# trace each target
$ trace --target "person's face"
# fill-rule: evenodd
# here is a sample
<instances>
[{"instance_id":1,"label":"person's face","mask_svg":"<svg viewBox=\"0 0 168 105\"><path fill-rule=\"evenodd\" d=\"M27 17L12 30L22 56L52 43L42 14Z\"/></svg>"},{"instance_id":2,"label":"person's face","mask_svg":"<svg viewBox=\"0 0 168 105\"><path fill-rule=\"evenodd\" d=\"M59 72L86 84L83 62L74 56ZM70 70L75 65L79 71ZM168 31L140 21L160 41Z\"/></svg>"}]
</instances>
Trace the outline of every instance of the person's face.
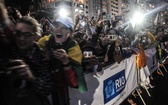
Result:
<instances>
[{"instance_id":1,"label":"person's face","mask_svg":"<svg viewBox=\"0 0 168 105\"><path fill-rule=\"evenodd\" d=\"M12 14L14 12L11 7L7 7L7 10L9 14Z\"/></svg>"},{"instance_id":2,"label":"person's face","mask_svg":"<svg viewBox=\"0 0 168 105\"><path fill-rule=\"evenodd\" d=\"M16 38L16 44L19 49L24 50L22 49L27 49L32 46L34 41L36 40L36 36L37 36L33 31L33 30L32 26L29 25L25 23L17 23L16 26L15 34Z\"/></svg>"},{"instance_id":3,"label":"person's face","mask_svg":"<svg viewBox=\"0 0 168 105\"><path fill-rule=\"evenodd\" d=\"M55 29L54 30L55 41L58 43L62 43L66 41L70 36L71 34L71 30L67 28L64 24L58 22L54 24Z\"/></svg>"},{"instance_id":4,"label":"person's face","mask_svg":"<svg viewBox=\"0 0 168 105\"><path fill-rule=\"evenodd\" d=\"M158 34L155 36L156 40L160 41L160 39L161 41L164 34L164 32L160 30L156 33Z\"/></svg>"},{"instance_id":5,"label":"person's face","mask_svg":"<svg viewBox=\"0 0 168 105\"><path fill-rule=\"evenodd\" d=\"M123 26L123 22L121 21L120 20L117 24L118 30L122 30L124 27Z\"/></svg>"}]
</instances>

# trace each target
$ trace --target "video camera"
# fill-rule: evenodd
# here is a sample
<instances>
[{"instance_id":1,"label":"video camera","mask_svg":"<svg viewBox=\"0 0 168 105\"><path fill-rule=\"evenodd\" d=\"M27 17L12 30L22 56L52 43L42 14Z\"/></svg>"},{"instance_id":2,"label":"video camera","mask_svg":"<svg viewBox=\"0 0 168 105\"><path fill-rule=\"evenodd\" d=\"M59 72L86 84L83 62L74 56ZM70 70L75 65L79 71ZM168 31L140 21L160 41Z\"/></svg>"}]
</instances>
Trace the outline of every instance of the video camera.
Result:
<instances>
[{"instance_id":1,"label":"video camera","mask_svg":"<svg viewBox=\"0 0 168 105\"><path fill-rule=\"evenodd\" d=\"M57 43L55 44L53 49L61 49L62 47L63 46L59 43Z\"/></svg>"}]
</instances>

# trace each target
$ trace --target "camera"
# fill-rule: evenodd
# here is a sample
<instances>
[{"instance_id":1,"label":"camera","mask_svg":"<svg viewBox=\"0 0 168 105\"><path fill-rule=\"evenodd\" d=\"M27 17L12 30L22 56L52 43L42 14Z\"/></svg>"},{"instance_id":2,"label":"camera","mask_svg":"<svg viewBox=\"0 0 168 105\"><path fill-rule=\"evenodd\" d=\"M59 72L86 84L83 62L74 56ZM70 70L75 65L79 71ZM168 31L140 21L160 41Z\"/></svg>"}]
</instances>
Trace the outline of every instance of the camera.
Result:
<instances>
[{"instance_id":1,"label":"camera","mask_svg":"<svg viewBox=\"0 0 168 105\"><path fill-rule=\"evenodd\" d=\"M91 58L93 56L93 52L91 51L85 51L83 52L84 58Z\"/></svg>"},{"instance_id":2,"label":"camera","mask_svg":"<svg viewBox=\"0 0 168 105\"><path fill-rule=\"evenodd\" d=\"M108 35L108 38L112 41L113 41L117 40L118 36L116 35Z\"/></svg>"},{"instance_id":3,"label":"camera","mask_svg":"<svg viewBox=\"0 0 168 105\"><path fill-rule=\"evenodd\" d=\"M55 44L53 49L61 49L62 47L63 46L59 43L57 43Z\"/></svg>"}]
</instances>

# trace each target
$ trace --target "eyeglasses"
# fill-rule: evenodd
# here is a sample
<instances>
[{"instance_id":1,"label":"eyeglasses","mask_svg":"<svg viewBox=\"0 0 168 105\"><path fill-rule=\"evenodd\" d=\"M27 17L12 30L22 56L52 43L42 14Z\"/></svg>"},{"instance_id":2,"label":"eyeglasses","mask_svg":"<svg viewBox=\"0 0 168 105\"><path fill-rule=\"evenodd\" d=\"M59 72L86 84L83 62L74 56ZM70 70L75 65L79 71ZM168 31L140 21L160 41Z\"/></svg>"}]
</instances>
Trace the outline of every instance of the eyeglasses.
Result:
<instances>
[{"instance_id":1,"label":"eyeglasses","mask_svg":"<svg viewBox=\"0 0 168 105\"><path fill-rule=\"evenodd\" d=\"M18 30L17 30L13 33L18 37L22 37L20 36L28 37L32 37L30 36L34 35L34 33L28 32L22 32Z\"/></svg>"}]
</instances>

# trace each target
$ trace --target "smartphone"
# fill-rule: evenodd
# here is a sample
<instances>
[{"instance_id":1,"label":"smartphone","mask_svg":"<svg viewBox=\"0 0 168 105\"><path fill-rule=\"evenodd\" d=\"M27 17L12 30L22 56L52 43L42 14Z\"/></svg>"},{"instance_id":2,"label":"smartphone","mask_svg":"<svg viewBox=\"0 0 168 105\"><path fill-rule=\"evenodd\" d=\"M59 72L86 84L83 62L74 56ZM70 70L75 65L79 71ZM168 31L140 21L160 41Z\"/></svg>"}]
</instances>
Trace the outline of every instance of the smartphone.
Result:
<instances>
[{"instance_id":1,"label":"smartphone","mask_svg":"<svg viewBox=\"0 0 168 105\"><path fill-rule=\"evenodd\" d=\"M112 41L113 41L117 40L118 36L116 35L108 35L108 38Z\"/></svg>"},{"instance_id":2,"label":"smartphone","mask_svg":"<svg viewBox=\"0 0 168 105\"><path fill-rule=\"evenodd\" d=\"M55 44L53 49L61 49L62 47L63 46L59 43L57 43Z\"/></svg>"},{"instance_id":3,"label":"smartphone","mask_svg":"<svg viewBox=\"0 0 168 105\"><path fill-rule=\"evenodd\" d=\"M93 52L91 51L85 51L83 52L84 58L91 58L93 56Z\"/></svg>"}]
</instances>

